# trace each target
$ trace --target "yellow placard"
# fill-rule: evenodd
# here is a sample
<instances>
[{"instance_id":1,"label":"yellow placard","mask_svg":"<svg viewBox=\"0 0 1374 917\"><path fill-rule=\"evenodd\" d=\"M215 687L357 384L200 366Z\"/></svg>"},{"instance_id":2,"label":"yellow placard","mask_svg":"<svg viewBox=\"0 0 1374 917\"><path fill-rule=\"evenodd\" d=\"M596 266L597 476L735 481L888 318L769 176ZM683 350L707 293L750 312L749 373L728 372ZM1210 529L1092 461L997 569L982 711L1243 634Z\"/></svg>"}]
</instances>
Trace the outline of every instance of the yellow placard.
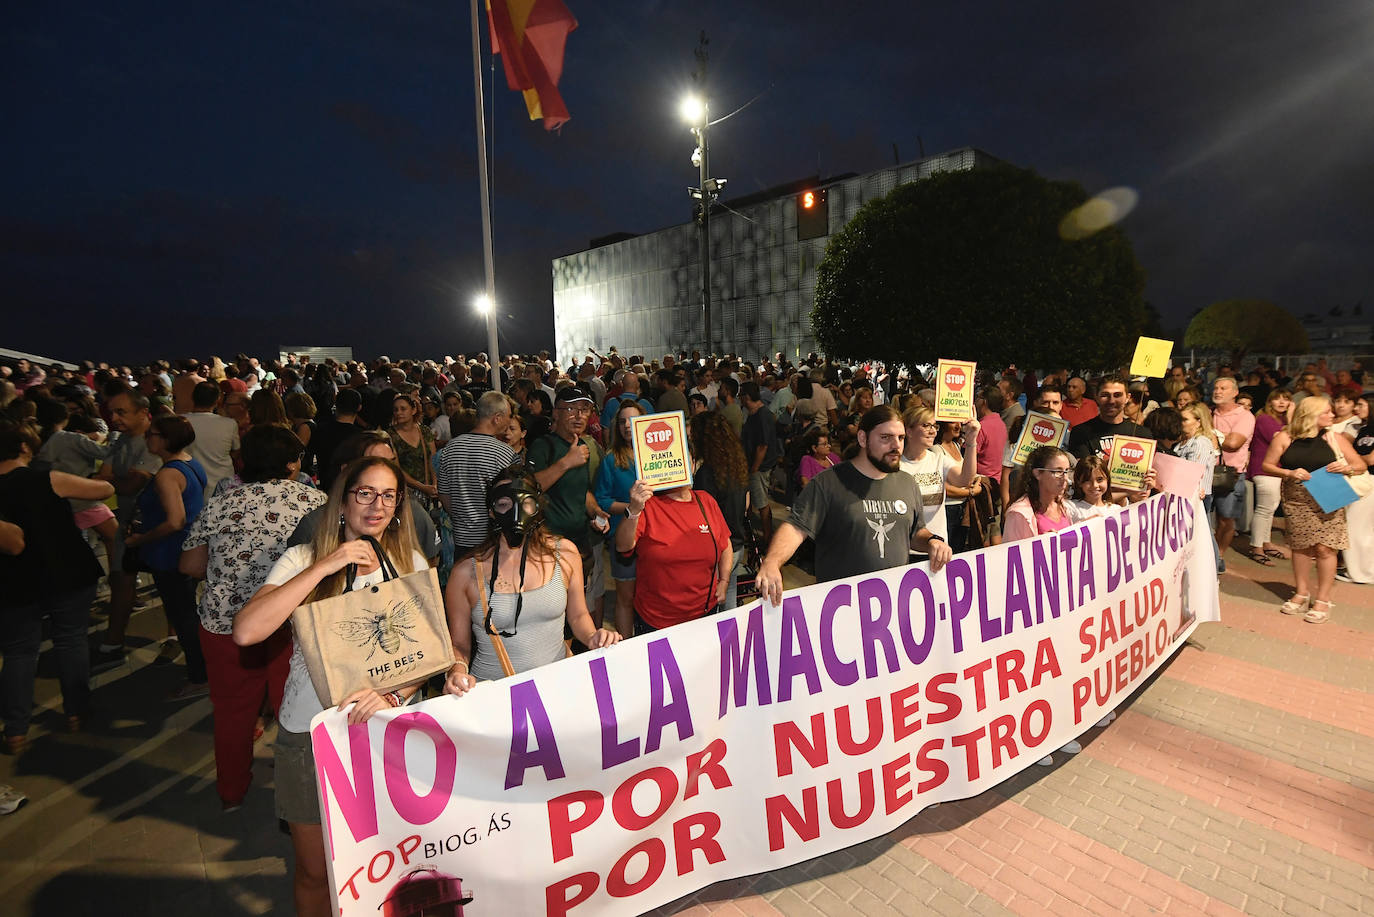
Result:
<instances>
[{"instance_id":1,"label":"yellow placard","mask_svg":"<svg viewBox=\"0 0 1374 917\"><path fill-rule=\"evenodd\" d=\"M686 439L684 414L679 411L636 416L631 419L632 428L631 432L637 478L646 482L655 492L691 485L693 479Z\"/></svg>"},{"instance_id":2,"label":"yellow placard","mask_svg":"<svg viewBox=\"0 0 1374 917\"><path fill-rule=\"evenodd\" d=\"M1113 437L1108 459L1108 471L1113 489L1140 491L1146 490L1145 478L1152 468L1155 449L1155 440L1117 435Z\"/></svg>"},{"instance_id":3,"label":"yellow placard","mask_svg":"<svg viewBox=\"0 0 1374 917\"><path fill-rule=\"evenodd\" d=\"M1068 426L1068 421L1050 414L1030 412L1025 415L1021 432L1016 444L1013 454L1012 464L1018 467L1024 464L1032 451L1041 446L1058 446L1063 442Z\"/></svg>"},{"instance_id":4,"label":"yellow placard","mask_svg":"<svg viewBox=\"0 0 1374 917\"><path fill-rule=\"evenodd\" d=\"M936 383L935 420L939 422L961 422L975 418L974 406L976 362L940 359L937 365Z\"/></svg>"},{"instance_id":5,"label":"yellow placard","mask_svg":"<svg viewBox=\"0 0 1374 917\"><path fill-rule=\"evenodd\" d=\"M1131 376L1164 377L1168 371L1173 345L1171 341L1141 336L1138 340L1129 372Z\"/></svg>"}]
</instances>

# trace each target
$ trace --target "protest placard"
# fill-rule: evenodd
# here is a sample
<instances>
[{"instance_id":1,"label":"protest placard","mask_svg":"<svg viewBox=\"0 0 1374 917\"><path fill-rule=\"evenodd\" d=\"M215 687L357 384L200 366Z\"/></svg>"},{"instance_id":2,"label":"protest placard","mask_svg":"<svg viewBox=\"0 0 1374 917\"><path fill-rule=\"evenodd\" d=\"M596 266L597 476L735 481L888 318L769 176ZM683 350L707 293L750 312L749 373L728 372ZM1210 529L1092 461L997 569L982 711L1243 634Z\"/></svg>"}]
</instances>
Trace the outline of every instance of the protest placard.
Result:
<instances>
[{"instance_id":1,"label":"protest placard","mask_svg":"<svg viewBox=\"0 0 1374 917\"><path fill-rule=\"evenodd\" d=\"M631 432L637 477L645 482L656 492L693 484L692 469L687 450L684 416L681 412L665 412L631 417Z\"/></svg>"},{"instance_id":2,"label":"protest placard","mask_svg":"<svg viewBox=\"0 0 1374 917\"><path fill-rule=\"evenodd\" d=\"M1142 491L1146 489L1146 477L1151 469L1156 445L1153 439L1116 435L1113 439L1108 462L1108 471L1113 488L1135 491Z\"/></svg>"},{"instance_id":3,"label":"protest placard","mask_svg":"<svg viewBox=\"0 0 1374 917\"><path fill-rule=\"evenodd\" d=\"M1138 340L1129 372L1131 376L1163 377L1167 372L1173 347L1173 341L1141 336Z\"/></svg>"},{"instance_id":4,"label":"protest placard","mask_svg":"<svg viewBox=\"0 0 1374 917\"><path fill-rule=\"evenodd\" d=\"M960 422L972 419L975 415L974 406L976 362L941 359L937 363L936 385L935 420L941 422L949 421Z\"/></svg>"},{"instance_id":5,"label":"protest placard","mask_svg":"<svg viewBox=\"0 0 1374 917\"><path fill-rule=\"evenodd\" d=\"M1203 475L1210 472L1207 466L1181 458L1156 451L1152 462L1156 475L1156 486L1159 490L1189 499L1197 498L1201 489Z\"/></svg>"},{"instance_id":6,"label":"protest placard","mask_svg":"<svg viewBox=\"0 0 1374 917\"><path fill-rule=\"evenodd\" d=\"M1020 435L1013 451L1012 464L1017 467L1023 465L1032 451L1036 448L1047 445L1059 446L1063 441L1068 425L1068 421L1053 415L1030 411L1025 417Z\"/></svg>"},{"instance_id":7,"label":"protest placard","mask_svg":"<svg viewBox=\"0 0 1374 917\"><path fill-rule=\"evenodd\" d=\"M477 686L461 698L443 697L376 714L357 726L336 708L317 715L311 726L331 886L341 917L376 917L381 903L426 881L467 897L483 914L638 915L717 881L780 868L889 833L933 803L968 798L1001 783L1086 731L1156 673L1200 622L1219 620L1214 556L1202 504L1165 494L1044 536L957 555L937 573L920 564L789 590L776 608L758 602Z\"/></svg>"}]
</instances>

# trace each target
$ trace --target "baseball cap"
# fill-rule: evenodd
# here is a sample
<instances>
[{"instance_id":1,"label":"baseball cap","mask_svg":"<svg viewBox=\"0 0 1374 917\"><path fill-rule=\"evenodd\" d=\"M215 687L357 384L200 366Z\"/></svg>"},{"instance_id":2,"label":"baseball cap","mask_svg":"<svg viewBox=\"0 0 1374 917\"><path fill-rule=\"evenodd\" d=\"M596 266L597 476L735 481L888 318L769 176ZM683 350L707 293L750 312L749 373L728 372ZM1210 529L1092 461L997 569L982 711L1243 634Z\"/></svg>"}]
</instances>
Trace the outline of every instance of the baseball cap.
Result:
<instances>
[{"instance_id":1,"label":"baseball cap","mask_svg":"<svg viewBox=\"0 0 1374 917\"><path fill-rule=\"evenodd\" d=\"M589 392L578 384L560 388L556 394L555 405L559 405L580 402L586 402L594 405L594 400Z\"/></svg>"}]
</instances>

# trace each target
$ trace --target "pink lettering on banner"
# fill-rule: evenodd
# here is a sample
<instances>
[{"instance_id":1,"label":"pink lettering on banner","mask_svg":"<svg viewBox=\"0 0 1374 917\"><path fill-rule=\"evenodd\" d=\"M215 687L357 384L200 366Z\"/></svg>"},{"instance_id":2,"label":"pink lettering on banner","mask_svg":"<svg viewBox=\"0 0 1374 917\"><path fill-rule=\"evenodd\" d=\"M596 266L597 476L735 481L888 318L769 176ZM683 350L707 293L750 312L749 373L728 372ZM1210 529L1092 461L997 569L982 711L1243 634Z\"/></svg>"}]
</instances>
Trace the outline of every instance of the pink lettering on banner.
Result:
<instances>
[{"instance_id":1,"label":"pink lettering on banner","mask_svg":"<svg viewBox=\"0 0 1374 917\"><path fill-rule=\"evenodd\" d=\"M787 865L889 832L933 802L977 795L1076 737L1159 669L1199 620L1216 620L1216 579L1210 546L1195 501L1166 494L1050 535L959 555L935 575L921 564L791 590L777 608L760 602L495 682L484 682L463 698L441 698L352 727L334 710L312 724L330 853L330 875L342 917L370 916L418 863L455 877L503 912L616 917L642 913L713 882Z\"/></svg>"}]
</instances>

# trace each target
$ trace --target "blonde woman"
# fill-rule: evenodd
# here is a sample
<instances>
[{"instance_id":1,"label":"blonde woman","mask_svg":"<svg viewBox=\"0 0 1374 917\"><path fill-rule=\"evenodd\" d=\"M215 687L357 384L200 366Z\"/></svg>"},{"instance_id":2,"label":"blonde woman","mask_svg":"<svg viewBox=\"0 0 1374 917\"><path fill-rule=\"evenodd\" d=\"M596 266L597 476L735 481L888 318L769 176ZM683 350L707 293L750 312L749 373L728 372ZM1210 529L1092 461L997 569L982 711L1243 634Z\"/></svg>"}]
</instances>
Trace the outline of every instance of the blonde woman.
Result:
<instances>
[{"instance_id":1,"label":"blonde woman","mask_svg":"<svg viewBox=\"0 0 1374 917\"><path fill-rule=\"evenodd\" d=\"M1304 485L1316 470L1348 475L1366 473L1366 466L1348 439L1330 431L1335 420L1330 401L1325 395L1309 395L1298 404L1288 426L1273 437L1262 466L1263 472L1282 479L1282 503L1288 525L1288 537L1293 556L1295 594L1279 607L1283 614L1302 614L1308 623L1326 623L1333 606L1331 600L1339 552L1350 547L1345 507L1325 514ZM1316 568L1315 584L1311 579L1314 563Z\"/></svg>"},{"instance_id":2,"label":"blonde woman","mask_svg":"<svg viewBox=\"0 0 1374 917\"><path fill-rule=\"evenodd\" d=\"M1178 457L1204 465L1209 470L1203 476L1200 488L1199 497L1210 512L1212 493L1211 468L1215 465L1220 451L1212 426L1210 412L1200 402L1190 402L1180 408L1182 436L1175 447L1175 452Z\"/></svg>"},{"instance_id":3,"label":"blonde woman","mask_svg":"<svg viewBox=\"0 0 1374 917\"><path fill-rule=\"evenodd\" d=\"M302 605L373 585L385 578L378 556L363 535L374 537L401 575L424 569L428 563L417 547L404 475L392 460L366 456L351 463L336 480L311 543L289 548L273 566L264 584L233 619L233 639L238 646L252 646L268 640L286 624ZM296 914L324 916L332 913L313 757L308 734L312 718L325 707L315 691L300 646L294 647L278 718L280 727L275 747L276 814L289 825L295 857L294 890ZM418 691L418 683L383 696L371 688L359 688L338 705L349 710L350 724L362 723L376 712L406 703ZM348 568L357 570L350 587Z\"/></svg>"}]
</instances>

